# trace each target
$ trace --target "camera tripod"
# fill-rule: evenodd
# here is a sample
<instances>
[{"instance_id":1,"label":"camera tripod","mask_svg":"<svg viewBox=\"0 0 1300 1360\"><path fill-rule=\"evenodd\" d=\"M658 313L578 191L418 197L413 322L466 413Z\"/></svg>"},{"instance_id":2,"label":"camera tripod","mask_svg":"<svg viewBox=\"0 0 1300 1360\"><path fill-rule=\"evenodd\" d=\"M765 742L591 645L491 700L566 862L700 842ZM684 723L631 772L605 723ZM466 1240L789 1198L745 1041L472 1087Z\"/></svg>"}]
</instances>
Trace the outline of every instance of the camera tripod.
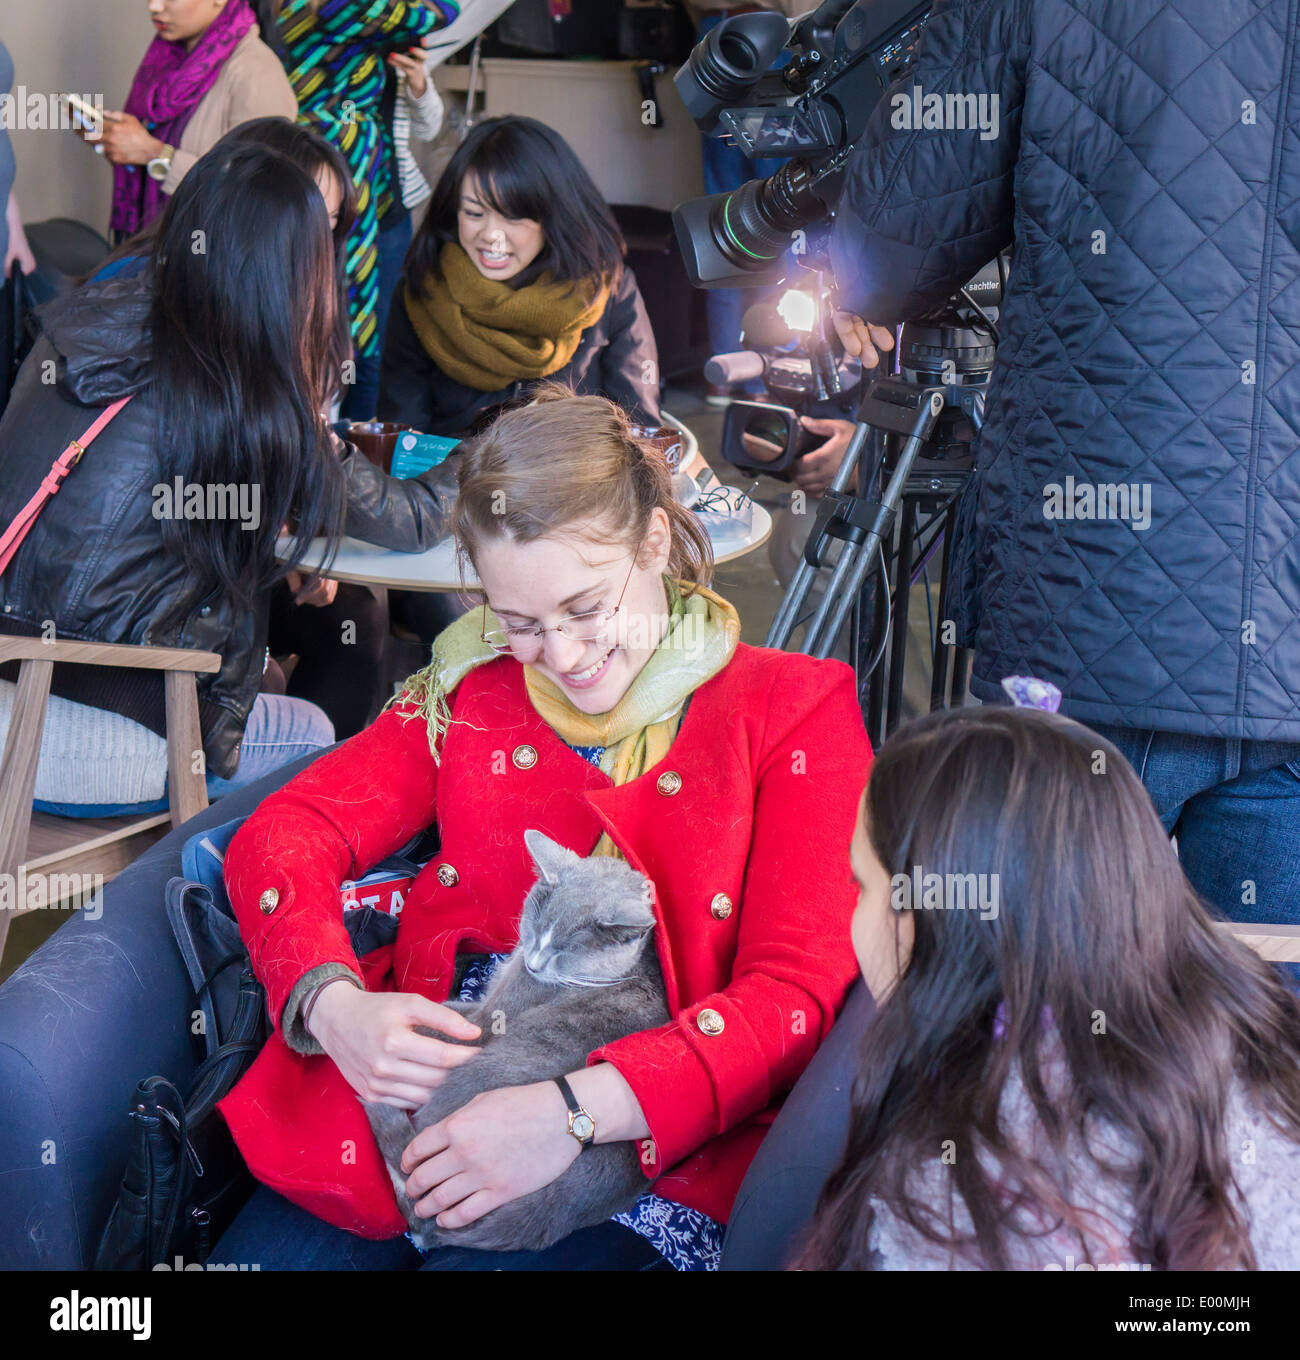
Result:
<instances>
[{"instance_id":1,"label":"camera tripod","mask_svg":"<svg viewBox=\"0 0 1300 1360\"><path fill-rule=\"evenodd\" d=\"M831 539L844 543L821 600L808 622L799 649L820 659L831 655L852 613L852 652L868 735L879 745L901 719L907 642L910 586L921 576L942 541L939 620L948 618L950 564L958 498L969 476L971 461L965 454L951 455L952 443L939 437L965 417L977 434L983 422L986 373L971 383L928 383L893 377L872 380L863 397L845 459L820 505L798 567L765 640L767 646L785 648L799 624L807 597L827 565ZM943 626L934 631L931 710L963 701L970 653L946 638Z\"/></svg>"}]
</instances>

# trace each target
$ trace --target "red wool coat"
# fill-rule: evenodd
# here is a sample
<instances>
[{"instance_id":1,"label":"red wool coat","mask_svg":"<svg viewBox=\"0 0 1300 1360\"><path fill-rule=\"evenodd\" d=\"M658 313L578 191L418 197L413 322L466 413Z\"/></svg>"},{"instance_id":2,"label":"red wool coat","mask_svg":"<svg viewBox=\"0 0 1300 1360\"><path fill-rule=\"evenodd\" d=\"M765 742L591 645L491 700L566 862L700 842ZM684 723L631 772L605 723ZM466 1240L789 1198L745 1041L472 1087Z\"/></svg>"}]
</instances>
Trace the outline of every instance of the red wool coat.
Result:
<instances>
[{"instance_id":1,"label":"red wool coat","mask_svg":"<svg viewBox=\"0 0 1300 1360\"><path fill-rule=\"evenodd\" d=\"M293 985L313 967L335 960L358 970L369 989L417 991L438 1002L448 998L457 952L507 951L515 946L521 905L536 876L522 836L532 826L585 856L604 831L656 888L656 939L672 1022L595 1050L587 1062L611 1061L625 1077L643 1108L654 1143L656 1192L725 1221L744 1173L782 1099L827 1033L856 972L849 931L856 893L848 858L854 818L871 755L848 665L741 644L726 668L696 690L668 755L642 776L620 787L563 743L530 704L520 663L505 656L472 670L456 689L440 768L429 754L425 724L394 709L266 799L235 836L225 862L225 881L277 1030L242 1080L219 1106L252 1173L274 1190L331 1223L371 1238L396 1236L406 1228L361 1106L329 1057L296 1055L283 1043L278 1022ZM395 944L356 961L338 909L338 889L436 820L443 848L410 888Z\"/></svg>"}]
</instances>

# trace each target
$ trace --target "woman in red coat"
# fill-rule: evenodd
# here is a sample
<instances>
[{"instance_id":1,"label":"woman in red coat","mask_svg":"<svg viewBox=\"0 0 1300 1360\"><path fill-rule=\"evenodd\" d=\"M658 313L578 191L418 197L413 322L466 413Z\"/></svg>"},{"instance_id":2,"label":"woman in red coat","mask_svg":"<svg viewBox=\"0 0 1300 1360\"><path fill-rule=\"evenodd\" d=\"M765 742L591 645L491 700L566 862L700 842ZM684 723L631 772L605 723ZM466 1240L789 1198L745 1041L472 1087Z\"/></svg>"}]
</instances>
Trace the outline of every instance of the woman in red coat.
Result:
<instances>
[{"instance_id":1,"label":"woman in red coat","mask_svg":"<svg viewBox=\"0 0 1300 1360\"><path fill-rule=\"evenodd\" d=\"M283 1266L394 1268L420 1265L358 1097L413 1110L472 1049L415 1032L418 1025L461 1039L479 1032L440 1001L472 994L463 955L499 956L515 947L520 907L536 876L522 833L532 826L581 855L618 854L655 884L656 942L672 1021L599 1048L568 1081L602 1141L637 1140L649 1191L628 1214L574 1234L544 1254L435 1250L425 1268L705 1268L714 1262L736 1189L774 1113L828 1031L856 970L849 930L856 894L847 852L871 754L849 666L740 644L736 610L704 585L712 570L707 538L673 498L663 455L631 436L625 415L603 398L551 393L503 416L462 456L455 528L487 600L439 635L433 662L374 724L266 799L231 843L224 873L254 969L266 988L275 1035L220 1108L261 1188L218 1245L215 1259ZM414 1138L403 1165L418 1212L453 1228L553 1181L579 1153L559 1086L549 1081L488 1092ZM339 888L435 822L442 846L408 892L395 944L357 959L338 910Z\"/></svg>"}]
</instances>

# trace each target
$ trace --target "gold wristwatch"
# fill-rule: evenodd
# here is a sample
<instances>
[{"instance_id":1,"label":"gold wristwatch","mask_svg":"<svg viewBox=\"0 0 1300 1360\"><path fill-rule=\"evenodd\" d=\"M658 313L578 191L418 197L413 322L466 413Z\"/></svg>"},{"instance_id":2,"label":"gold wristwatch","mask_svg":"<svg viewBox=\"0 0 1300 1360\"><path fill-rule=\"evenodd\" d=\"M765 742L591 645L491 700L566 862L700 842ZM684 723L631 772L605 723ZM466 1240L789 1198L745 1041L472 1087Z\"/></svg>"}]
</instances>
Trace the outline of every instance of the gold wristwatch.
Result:
<instances>
[{"instance_id":1,"label":"gold wristwatch","mask_svg":"<svg viewBox=\"0 0 1300 1360\"><path fill-rule=\"evenodd\" d=\"M164 144L162 152L147 162L146 169L149 176L156 181L162 182L168 175L175 150L173 146Z\"/></svg>"},{"instance_id":2,"label":"gold wristwatch","mask_svg":"<svg viewBox=\"0 0 1300 1360\"><path fill-rule=\"evenodd\" d=\"M591 1116L581 1105L572 1091L566 1077L558 1077L553 1079L559 1087L568 1108L568 1131L579 1143L582 1150L594 1145L595 1123Z\"/></svg>"}]
</instances>

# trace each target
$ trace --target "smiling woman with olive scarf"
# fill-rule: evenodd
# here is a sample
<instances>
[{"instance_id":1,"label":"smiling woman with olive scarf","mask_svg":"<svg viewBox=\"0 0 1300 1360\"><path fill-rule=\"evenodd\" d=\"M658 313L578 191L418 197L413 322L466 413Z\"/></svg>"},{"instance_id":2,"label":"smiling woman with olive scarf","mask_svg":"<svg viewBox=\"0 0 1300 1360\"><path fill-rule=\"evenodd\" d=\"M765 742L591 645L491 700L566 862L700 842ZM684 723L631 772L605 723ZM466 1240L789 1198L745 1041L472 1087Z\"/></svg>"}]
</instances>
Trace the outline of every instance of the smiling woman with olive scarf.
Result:
<instances>
[{"instance_id":1,"label":"smiling woman with olive scarf","mask_svg":"<svg viewBox=\"0 0 1300 1360\"><path fill-rule=\"evenodd\" d=\"M511 116L483 121L468 134L439 179L427 214L407 256L405 279L393 298L381 364L378 417L453 438L470 432L498 407L524 399L538 381L552 377L583 395L602 395L616 402L640 425L659 424L657 353L653 333L632 272L623 265L624 242L607 204L569 146L555 131L531 118Z\"/></svg>"},{"instance_id":2,"label":"smiling woman with olive scarf","mask_svg":"<svg viewBox=\"0 0 1300 1360\"><path fill-rule=\"evenodd\" d=\"M828 1031L854 973L849 927L854 897L847 856L858 793L871 755L849 666L740 643L737 610L709 588L709 541L672 495L667 462L608 400L549 393L502 416L461 455L453 528L487 598L438 636L433 659L375 723L270 795L237 833L225 856L224 878L276 1032L220 1109L260 1187L215 1248L214 1261L261 1261L263 1269L352 1267L358 1269L706 1268L713 1263L738 1185L777 1108ZM597 1047L567 1080L601 1142L636 1141L646 1189L631 1211L571 1234L544 1252L492 1252L448 1245L420 1259L358 1098L412 1110L475 1050L420 1033L419 1026L472 1041L479 1031L441 1002L462 996L477 955L502 955L518 943L520 907L536 876L523 837L535 827L580 856L619 856L654 883L655 939L671 1021ZM554 1181L580 1153L559 1086L545 1080L485 1092L411 1141L404 1164L417 1213L453 1229ZM356 957L338 907L338 888L431 824L441 843L406 895L395 943Z\"/></svg>"}]
</instances>

